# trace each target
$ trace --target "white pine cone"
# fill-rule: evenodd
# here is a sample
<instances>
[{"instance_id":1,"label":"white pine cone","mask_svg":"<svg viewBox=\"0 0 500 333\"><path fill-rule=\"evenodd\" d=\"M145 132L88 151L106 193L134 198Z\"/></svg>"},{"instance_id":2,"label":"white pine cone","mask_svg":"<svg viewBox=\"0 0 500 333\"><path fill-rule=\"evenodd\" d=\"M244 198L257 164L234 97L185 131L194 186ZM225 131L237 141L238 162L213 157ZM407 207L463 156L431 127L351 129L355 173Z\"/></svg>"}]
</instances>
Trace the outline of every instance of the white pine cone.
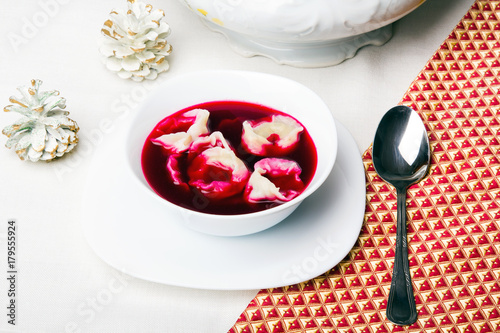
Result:
<instances>
[{"instance_id":1,"label":"white pine cone","mask_svg":"<svg viewBox=\"0 0 500 333\"><path fill-rule=\"evenodd\" d=\"M42 81L38 80L32 80L30 87L22 86L17 89L22 95L21 99L13 96L8 100L14 105L9 105L4 108L5 112L14 111L24 116L11 125L4 128L2 133L9 137L5 146L9 149L13 147L21 160L30 160L34 162L41 160L51 160L64 154L72 150L76 145L78 141L77 133L79 128L76 122L66 116L70 113L61 109L66 107L65 102L65 98L58 97L59 92L55 90L49 91L38 91Z\"/></svg>"},{"instance_id":2,"label":"white pine cone","mask_svg":"<svg viewBox=\"0 0 500 333\"><path fill-rule=\"evenodd\" d=\"M100 52L105 58L106 67L115 72L122 78L130 78L136 81L141 81L145 78L152 80L156 78L158 74L165 71L170 67L166 57L172 52L172 46L168 43L166 38L170 33L170 28L167 23L161 21L164 16L163 10L152 10L152 6L133 0L128 0L128 10L113 10L110 14L110 18L105 22L101 31L104 36L101 43Z\"/></svg>"}]
</instances>

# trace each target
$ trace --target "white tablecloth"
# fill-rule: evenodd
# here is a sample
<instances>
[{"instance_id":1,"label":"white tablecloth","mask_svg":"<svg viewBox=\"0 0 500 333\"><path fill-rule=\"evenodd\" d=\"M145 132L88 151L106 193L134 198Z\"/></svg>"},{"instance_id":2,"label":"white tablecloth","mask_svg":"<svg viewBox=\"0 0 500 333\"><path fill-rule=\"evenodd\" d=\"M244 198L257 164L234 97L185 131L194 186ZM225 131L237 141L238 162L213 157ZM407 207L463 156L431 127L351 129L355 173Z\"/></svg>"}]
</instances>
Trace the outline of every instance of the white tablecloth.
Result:
<instances>
[{"instance_id":1,"label":"white tablecloth","mask_svg":"<svg viewBox=\"0 0 500 333\"><path fill-rule=\"evenodd\" d=\"M80 146L71 158L53 163L34 163L20 161L14 152L3 147L7 137L0 137L0 310L0 332L226 332L258 291L213 291L182 288L148 282L122 274L101 261L87 244L82 233L80 207L89 164L99 144L113 135L112 126L122 112L132 111L143 99L155 84L124 81L105 69L99 58L97 42L101 27L111 9L126 5L124 1L25 0L5 3L0 12L0 106L7 106L10 95L18 95L16 87L29 84L32 78L43 80L42 90L58 89L67 100L67 108L80 127ZM335 118L346 126L355 138L361 153L371 143L377 124L384 112L399 102L409 85L472 4L474 0L429 0L414 12L394 24L394 37L383 47L364 47L355 57L337 66L327 68L303 69L279 65L264 57L245 58L233 52L223 36L210 30L178 0L150 1L154 8L163 8L172 31L169 41L175 49L169 59L172 68L160 77L166 79L187 72L208 69L236 69L266 72L290 78L310 87L328 104ZM15 219L17 224L16 326L8 323L9 290L6 237L9 219ZM0 129L17 119L16 114L1 112Z\"/></svg>"}]
</instances>

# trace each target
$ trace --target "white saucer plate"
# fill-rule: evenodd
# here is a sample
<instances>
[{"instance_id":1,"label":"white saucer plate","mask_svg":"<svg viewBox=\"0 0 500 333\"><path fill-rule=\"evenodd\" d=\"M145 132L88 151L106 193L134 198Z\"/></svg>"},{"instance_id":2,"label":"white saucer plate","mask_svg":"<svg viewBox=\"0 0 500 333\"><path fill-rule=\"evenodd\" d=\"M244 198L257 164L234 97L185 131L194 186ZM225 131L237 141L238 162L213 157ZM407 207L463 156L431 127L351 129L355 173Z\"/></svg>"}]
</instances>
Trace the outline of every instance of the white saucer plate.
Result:
<instances>
[{"instance_id":1,"label":"white saucer plate","mask_svg":"<svg viewBox=\"0 0 500 333\"><path fill-rule=\"evenodd\" d=\"M108 149L124 141L119 132L99 147L91 164L86 188L84 193L82 226L89 245L102 260L118 270L135 277L164 284L202 289L231 290L259 289L284 286L305 281L320 275L338 264L351 250L357 239L362 225L365 208L366 191L364 167L356 143L346 128L337 121L338 139L338 155L332 172L323 185L300 205L295 212L274 227L252 235L233 237L212 236L194 231L183 225L173 216L167 216L163 207L158 200L153 200L149 194L138 189L137 185L117 163L117 149Z\"/></svg>"}]
</instances>

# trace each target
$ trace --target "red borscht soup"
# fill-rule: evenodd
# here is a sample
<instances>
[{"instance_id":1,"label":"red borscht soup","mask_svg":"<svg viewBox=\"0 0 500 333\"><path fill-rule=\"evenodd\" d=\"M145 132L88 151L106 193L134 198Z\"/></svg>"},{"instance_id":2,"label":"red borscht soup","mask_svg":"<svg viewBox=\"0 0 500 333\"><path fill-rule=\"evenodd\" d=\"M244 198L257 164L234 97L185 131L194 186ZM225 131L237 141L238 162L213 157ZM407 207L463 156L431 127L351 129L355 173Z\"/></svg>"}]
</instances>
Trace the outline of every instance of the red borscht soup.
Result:
<instances>
[{"instance_id":1,"label":"red borscht soup","mask_svg":"<svg viewBox=\"0 0 500 333\"><path fill-rule=\"evenodd\" d=\"M265 106L239 101L216 101L195 105L174 113L158 123L149 135L144 145L142 153L142 167L145 178L153 190L167 201L188 209L205 213L228 215L252 213L270 208L291 200L302 192L313 178L317 163L317 154L315 146L305 127L294 118L284 113Z\"/></svg>"}]
</instances>

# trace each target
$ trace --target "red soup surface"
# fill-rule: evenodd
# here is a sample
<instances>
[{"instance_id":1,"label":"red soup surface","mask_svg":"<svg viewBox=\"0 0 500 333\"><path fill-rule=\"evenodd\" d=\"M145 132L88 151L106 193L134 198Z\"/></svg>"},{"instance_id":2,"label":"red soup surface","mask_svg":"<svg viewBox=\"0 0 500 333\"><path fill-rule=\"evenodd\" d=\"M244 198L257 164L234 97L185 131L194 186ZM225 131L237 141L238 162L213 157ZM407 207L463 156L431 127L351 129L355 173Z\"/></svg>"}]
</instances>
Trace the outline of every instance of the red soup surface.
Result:
<instances>
[{"instance_id":1,"label":"red soup surface","mask_svg":"<svg viewBox=\"0 0 500 333\"><path fill-rule=\"evenodd\" d=\"M188 151L176 155L176 165L181 179L185 179L186 183L181 186L174 183L171 173L167 168L167 164L172 153L160 145L151 141L171 132L168 124L177 117L181 117L186 112L191 110L202 109L208 110L210 114L207 123L209 134L217 131L221 132L235 154L247 166L250 175L254 170L255 163L265 158L272 158L276 156L257 156L243 147L242 142L243 121L256 122L261 119L280 115L295 119L279 111L260 105L237 101L215 101L195 105L179 111L165 118L157 124L148 137L144 145L142 153L142 169L146 179L153 190L164 199L179 206L192 210L207 213L226 215L244 214L260 211L277 206L285 202L280 200L251 202L245 197L245 188L236 194L220 198L214 198L189 185L188 165L193 158ZM317 154L315 146L307 130L302 125L303 131L299 134L298 142L291 151L279 156L280 159L295 161L300 168L300 180L303 184L301 191L306 188L312 179L316 170L317 160ZM177 131L187 131L188 126L178 128ZM285 185L288 181L284 180L277 187ZM272 140L272 135L267 139Z\"/></svg>"}]
</instances>

